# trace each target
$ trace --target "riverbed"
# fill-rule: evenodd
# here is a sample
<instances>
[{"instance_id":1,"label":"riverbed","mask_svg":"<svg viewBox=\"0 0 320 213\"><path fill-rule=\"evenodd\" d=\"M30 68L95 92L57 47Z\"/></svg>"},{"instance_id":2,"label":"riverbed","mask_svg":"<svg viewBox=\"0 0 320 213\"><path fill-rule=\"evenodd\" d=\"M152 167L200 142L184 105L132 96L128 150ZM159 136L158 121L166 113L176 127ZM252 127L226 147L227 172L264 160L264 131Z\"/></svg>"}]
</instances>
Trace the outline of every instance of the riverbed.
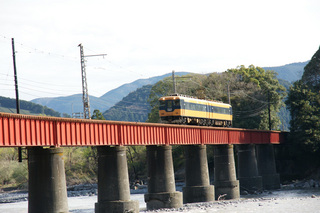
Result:
<instances>
[{"instance_id":1,"label":"riverbed","mask_svg":"<svg viewBox=\"0 0 320 213\"><path fill-rule=\"evenodd\" d=\"M234 213L261 212L265 213L284 212L299 212L303 213L316 212L320 212L320 188L308 188L306 189L285 189L269 191L264 191L263 193L252 195L245 195L240 197L242 198L235 200L226 200L203 203L186 204L182 207L177 209L167 209L152 211L146 211L146 205L144 201L144 194L136 193L131 194L131 200L138 200L140 204L140 212L156 212L160 213L171 212L175 213L179 212L198 213L206 213L210 212L217 213L223 212L224 213ZM97 196L93 194L83 196L69 197L68 198L69 211L73 213L94 213L94 206L97 201ZM26 213L28 210L28 201L23 195L20 200L18 198L11 203L0 203L0 213ZM16 195L20 195L18 191Z\"/></svg>"}]
</instances>

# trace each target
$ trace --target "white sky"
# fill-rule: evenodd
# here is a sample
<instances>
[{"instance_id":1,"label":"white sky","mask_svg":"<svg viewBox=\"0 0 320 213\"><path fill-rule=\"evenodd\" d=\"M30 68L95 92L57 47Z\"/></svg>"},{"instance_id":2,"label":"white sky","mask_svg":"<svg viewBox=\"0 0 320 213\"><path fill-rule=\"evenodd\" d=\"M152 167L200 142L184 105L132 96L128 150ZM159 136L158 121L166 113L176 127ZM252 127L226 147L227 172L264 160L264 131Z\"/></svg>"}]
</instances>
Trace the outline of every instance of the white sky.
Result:
<instances>
[{"instance_id":1,"label":"white sky","mask_svg":"<svg viewBox=\"0 0 320 213\"><path fill-rule=\"evenodd\" d=\"M19 83L20 99L29 100L41 97L65 96L82 92L79 42L83 44L85 55L106 53L106 57L87 57L87 78L89 94L99 97L108 91L121 85L139 79L161 75L173 71L187 71L197 73L221 72L239 65L276 66L309 60L318 49L320 44L320 0L314 0L216 0L163 0L159 1L149 0L86 0L56 0L52 1L36 0L0 0L0 96L15 98L13 75L11 38L15 38L16 60Z\"/></svg>"}]
</instances>

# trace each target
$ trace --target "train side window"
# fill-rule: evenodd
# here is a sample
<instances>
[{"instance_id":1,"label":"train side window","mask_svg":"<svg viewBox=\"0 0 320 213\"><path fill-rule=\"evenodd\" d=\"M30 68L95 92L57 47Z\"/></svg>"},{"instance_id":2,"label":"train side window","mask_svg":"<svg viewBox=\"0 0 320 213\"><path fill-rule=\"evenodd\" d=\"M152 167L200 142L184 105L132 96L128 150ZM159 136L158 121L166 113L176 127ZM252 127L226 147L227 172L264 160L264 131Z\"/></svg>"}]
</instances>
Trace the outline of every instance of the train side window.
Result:
<instances>
[{"instance_id":1,"label":"train side window","mask_svg":"<svg viewBox=\"0 0 320 213\"><path fill-rule=\"evenodd\" d=\"M218 113L218 108L217 107L213 107L213 111L214 113Z\"/></svg>"}]
</instances>

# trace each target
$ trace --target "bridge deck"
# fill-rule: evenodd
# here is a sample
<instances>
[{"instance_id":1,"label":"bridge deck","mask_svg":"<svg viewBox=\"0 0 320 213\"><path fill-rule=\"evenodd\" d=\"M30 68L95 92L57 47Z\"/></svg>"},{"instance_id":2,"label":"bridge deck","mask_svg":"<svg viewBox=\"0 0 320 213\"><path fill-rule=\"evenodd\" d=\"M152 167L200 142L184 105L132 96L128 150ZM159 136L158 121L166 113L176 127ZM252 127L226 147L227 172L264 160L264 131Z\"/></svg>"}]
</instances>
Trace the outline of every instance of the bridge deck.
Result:
<instances>
[{"instance_id":1,"label":"bridge deck","mask_svg":"<svg viewBox=\"0 0 320 213\"><path fill-rule=\"evenodd\" d=\"M126 146L137 145L181 145L204 144L246 144L250 143L257 144L275 144L284 142L284 136L282 132L276 131L249 130L245 129L207 127L163 124L109 121L73 119L50 117L34 116L5 113L0 113L0 147L19 147L42 146L52 146L56 147L67 146L87 146L120 145Z\"/></svg>"}]
</instances>

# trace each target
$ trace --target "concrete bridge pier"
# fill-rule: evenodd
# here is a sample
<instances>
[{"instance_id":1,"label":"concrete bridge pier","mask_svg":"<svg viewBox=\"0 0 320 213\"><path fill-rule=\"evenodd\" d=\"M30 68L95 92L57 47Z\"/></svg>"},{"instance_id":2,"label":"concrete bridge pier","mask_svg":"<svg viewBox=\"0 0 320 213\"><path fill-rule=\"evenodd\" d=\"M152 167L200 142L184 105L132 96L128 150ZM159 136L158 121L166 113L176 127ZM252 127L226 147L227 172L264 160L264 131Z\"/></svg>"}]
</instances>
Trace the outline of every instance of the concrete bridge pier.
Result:
<instances>
[{"instance_id":1,"label":"concrete bridge pier","mask_svg":"<svg viewBox=\"0 0 320 213\"><path fill-rule=\"evenodd\" d=\"M214 175L215 197L216 200L227 199L236 199L240 197L239 182L236 178L236 173L234 159L233 145L215 145L214 152Z\"/></svg>"},{"instance_id":2,"label":"concrete bridge pier","mask_svg":"<svg viewBox=\"0 0 320 213\"><path fill-rule=\"evenodd\" d=\"M101 146L97 147L98 151L98 201L95 205L95 213L120 213L124 212L139 213L139 201L130 201L130 193L128 171L127 164L126 151L126 147L122 146Z\"/></svg>"},{"instance_id":3,"label":"concrete bridge pier","mask_svg":"<svg viewBox=\"0 0 320 213\"><path fill-rule=\"evenodd\" d=\"M183 189L183 202L186 203L203 202L207 202L214 201L214 186L210 185L207 159L206 146L204 145L186 145L185 148L185 181L186 186Z\"/></svg>"},{"instance_id":4,"label":"concrete bridge pier","mask_svg":"<svg viewBox=\"0 0 320 213\"><path fill-rule=\"evenodd\" d=\"M145 196L145 201L147 205L147 209L150 210L164 208L178 208L183 206L182 197L182 193L176 191L173 165L172 154L172 146L147 146L148 175L148 192Z\"/></svg>"},{"instance_id":5,"label":"concrete bridge pier","mask_svg":"<svg viewBox=\"0 0 320 213\"><path fill-rule=\"evenodd\" d=\"M262 178L263 177L259 176L256 157L255 150L255 145L253 144L242 144L244 145L239 145L237 146L238 150L238 163L237 161L238 167L238 177L240 184L240 191L246 191L250 193L263 190L262 182Z\"/></svg>"},{"instance_id":6,"label":"concrete bridge pier","mask_svg":"<svg viewBox=\"0 0 320 213\"><path fill-rule=\"evenodd\" d=\"M271 144L258 144L260 145L256 145L256 149L258 166L259 175L263 176L262 177L263 184L263 188L268 190L273 189L279 189L280 187L280 175L276 172L276 168L274 152L273 145Z\"/></svg>"},{"instance_id":7,"label":"concrete bridge pier","mask_svg":"<svg viewBox=\"0 0 320 213\"><path fill-rule=\"evenodd\" d=\"M28 157L29 179L29 193L28 212L31 213L65 213L69 212L68 210L67 193L65 173L64 163L63 156L63 148L51 148L33 147L28 149Z\"/></svg>"}]
</instances>

